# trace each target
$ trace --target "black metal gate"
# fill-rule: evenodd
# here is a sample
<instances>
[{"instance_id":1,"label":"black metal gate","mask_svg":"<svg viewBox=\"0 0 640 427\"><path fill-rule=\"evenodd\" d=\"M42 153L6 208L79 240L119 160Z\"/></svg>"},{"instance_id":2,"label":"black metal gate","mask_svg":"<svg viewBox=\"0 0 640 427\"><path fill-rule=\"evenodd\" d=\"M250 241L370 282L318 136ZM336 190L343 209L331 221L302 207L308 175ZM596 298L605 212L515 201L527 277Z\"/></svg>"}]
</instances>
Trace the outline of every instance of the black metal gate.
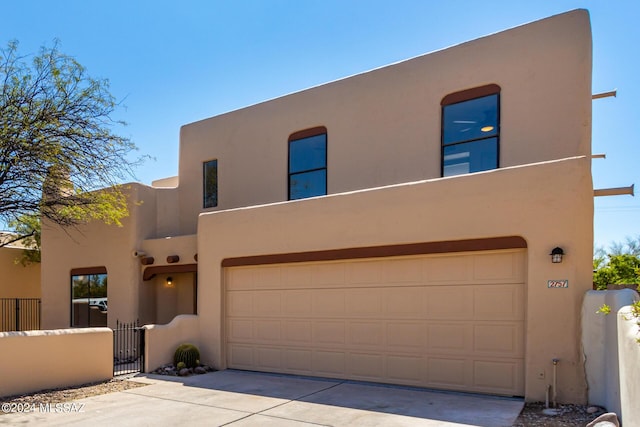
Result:
<instances>
[{"instance_id":1,"label":"black metal gate","mask_svg":"<svg viewBox=\"0 0 640 427\"><path fill-rule=\"evenodd\" d=\"M11 331L40 330L41 301L39 298L0 298L0 332Z\"/></svg>"},{"instance_id":2,"label":"black metal gate","mask_svg":"<svg viewBox=\"0 0 640 427\"><path fill-rule=\"evenodd\" d=\"M124 323L117 321L116 327L113 331L114 343L114 376L144 371L145 336L145 329L140 326L138 321L129 323Z\"/></svg>"}]
</instances>

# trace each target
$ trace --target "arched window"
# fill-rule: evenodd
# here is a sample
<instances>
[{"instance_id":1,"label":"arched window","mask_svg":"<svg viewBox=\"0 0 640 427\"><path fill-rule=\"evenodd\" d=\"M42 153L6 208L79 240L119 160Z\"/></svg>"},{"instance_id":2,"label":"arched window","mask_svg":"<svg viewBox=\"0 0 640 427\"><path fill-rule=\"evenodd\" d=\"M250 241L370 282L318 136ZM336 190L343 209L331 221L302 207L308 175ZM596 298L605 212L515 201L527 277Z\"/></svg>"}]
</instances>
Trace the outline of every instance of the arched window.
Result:
<instances>
[{"instance_id":1,"label":"arched window","mask_svg":"<svg viewBox=\"0 0 640 427\"><path fill-rule=\"evenodd\" d=\"M293 200L323 195L327 195L327 129L323 126L292 133L288 141L289 158L288 167L288 199Z\"/></svg>"},{"instance_id":2,"label":"arched window","mask_svg":"<svg viewBox=\"0 0 640 427\"><path fill-rule=\"evenodd\" d=\"M499 167L500 103L500 86L493 84L488 85L450 94L442 99L442 173L443 177L495 169Z\"/></svg>"}]
</instances>

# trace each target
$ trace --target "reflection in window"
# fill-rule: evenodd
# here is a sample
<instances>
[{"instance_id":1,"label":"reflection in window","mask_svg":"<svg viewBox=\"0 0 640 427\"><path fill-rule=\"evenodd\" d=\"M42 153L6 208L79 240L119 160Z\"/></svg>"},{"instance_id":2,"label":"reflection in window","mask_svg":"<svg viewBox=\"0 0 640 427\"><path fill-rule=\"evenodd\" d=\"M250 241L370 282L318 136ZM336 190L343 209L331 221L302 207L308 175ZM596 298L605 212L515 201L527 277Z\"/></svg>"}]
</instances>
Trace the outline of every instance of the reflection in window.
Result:
<instances>
[{"instance_id":1,"label":"reflection in window","mask_svg":"<svg viewBox=\"0 0 640 427\"><path fill-rule=\"evenodd\" d=\"M289 200L293 200L323 195L327 195L327 139L326 128L322 127L295 133L289 139Z\"/></svg>"},{"instance_id":2,"label":"reflection in window","mask_svg":"<svg viewBox=\"0 0 640 427\"><path fill-rule=\"evenodd\" d=\"M203 207L206 208L216 207L218 203L217 163L217 160L212 160L203 163Z\"/></svg>"},{"instance_id":3,"label":"reflection in window","mask_svg":"<svg viewBox=\"0 0 640 427\"><path fill-rule=\"evenodd\" d=\"M442 176L450 176L494 169L498 167L499 137L499 87L495 85L470 90L448 96L443 99L442 114ZM463 99L468 92L469 98Z\"/></svg>"},{"instance_id":4,"label":"reflection in window","mask_svg":"<svg viewBox=\"0 0 640 427\"><path fill-rule=\"evenodd\" d=\"M107 326L107 273L99 273L97 274L83 274L71 276L71 294L72 298L71 311L71 327L96 327Z\"/></svg>"}]
</instances>

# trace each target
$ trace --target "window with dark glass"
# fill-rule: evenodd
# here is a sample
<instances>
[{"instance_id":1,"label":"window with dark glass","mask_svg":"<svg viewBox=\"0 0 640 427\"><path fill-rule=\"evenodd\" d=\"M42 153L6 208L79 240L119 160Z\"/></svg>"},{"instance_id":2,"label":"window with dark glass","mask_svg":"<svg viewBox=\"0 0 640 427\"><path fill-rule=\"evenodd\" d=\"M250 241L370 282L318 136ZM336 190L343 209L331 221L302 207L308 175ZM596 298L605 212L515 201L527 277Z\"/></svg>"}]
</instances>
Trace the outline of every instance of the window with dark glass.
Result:
<instances>
[{"instance_id":1,"label":"window with dark glass","mask_svg":"<svg viewBox=\"0 0 640 427\"><path fill-rule=\"evenodd\" d=\"M71 270L71 327L106 327L108 306L107 301L107 287L108 283L106 271L105 267L98 267L94 268Z\"/></svg>"},{"instance_id":2,"label":"window with dark glass","mask_svg":"<svg viewBox=\"0 0 640 427\"><path fill-rule=\"evenodd\" d=\"M289 189L288 196L289 200L293 200L323 195L327 195L327 132L325 126L294 133L289 138L289 167L288 176L289 180L288 185Z\"/></svg>"},{"instance_id":3,"label":"window with dark glass","mask_svg":"<svg viewBox=\"0 0 640 427\"><path fill-rule=\"evenodd\" d=\"M499 167L499 134L500 128L499 117L500 87L496 85L490 85L451 94L444 98L442 102L442 177L451 176L495 169Z\"/></svg>"},{"instance_id":4,"label":"window with dark glass","mask_svg":"<svg viewBox=\"0 0 640 427\"><path fill-rule=\"evenodd\" d=\"M216 207L218 204L218 181L217 183L218 169L217 160L212 160L203 163L203 207L206 208Z\"/></svg>"}]
</instances>

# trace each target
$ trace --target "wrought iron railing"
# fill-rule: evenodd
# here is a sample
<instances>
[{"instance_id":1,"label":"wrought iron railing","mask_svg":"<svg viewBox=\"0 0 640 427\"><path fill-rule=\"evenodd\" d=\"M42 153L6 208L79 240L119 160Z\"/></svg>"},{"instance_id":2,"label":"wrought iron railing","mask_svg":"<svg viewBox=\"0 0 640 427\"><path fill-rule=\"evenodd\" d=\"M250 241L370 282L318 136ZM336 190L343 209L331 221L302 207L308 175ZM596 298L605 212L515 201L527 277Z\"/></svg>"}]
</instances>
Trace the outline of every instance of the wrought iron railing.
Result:
<instances>
[{"instance_id":1,"label":"wrought iron railing","mask_svg":"<svg viewBox=\"0 0 640 427\"><path fill-rule=\"evenodd\" d=\"M128 323L123 323L116 320L116 327L113 331L114 343L114 376L119 375L144 371L145 335L145 329L139 326L139 321Z\"/></svg>"}]
</instances>

